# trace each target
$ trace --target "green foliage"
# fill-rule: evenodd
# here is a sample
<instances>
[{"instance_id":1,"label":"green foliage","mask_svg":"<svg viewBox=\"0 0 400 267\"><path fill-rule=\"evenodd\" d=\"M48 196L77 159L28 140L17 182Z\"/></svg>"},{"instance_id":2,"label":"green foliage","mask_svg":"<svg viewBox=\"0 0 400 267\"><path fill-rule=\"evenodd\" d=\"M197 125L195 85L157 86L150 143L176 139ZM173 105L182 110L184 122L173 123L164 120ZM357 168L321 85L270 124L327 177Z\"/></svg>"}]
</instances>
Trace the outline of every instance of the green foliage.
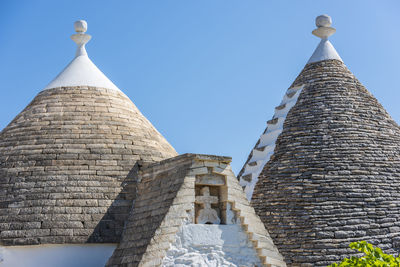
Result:
<instances>
[{"instance_id":1,"label":"green foliage","mask_svg":"<svg viewBox=\"0 0 400 267\"><path fill-rule=\"evenodd\" d=\"M341 263L334 263L327 267L351 267L355 266L360 267L400 267L400 256L396 258L394 256L383 253L381 249L370 244L365 241L360 241L358 242L354 242L350 244L350 248L355 249L365 254L365 255L361 257L357 257L353 256L349 258L344 259Z\"/></svg>"}]
</instances>

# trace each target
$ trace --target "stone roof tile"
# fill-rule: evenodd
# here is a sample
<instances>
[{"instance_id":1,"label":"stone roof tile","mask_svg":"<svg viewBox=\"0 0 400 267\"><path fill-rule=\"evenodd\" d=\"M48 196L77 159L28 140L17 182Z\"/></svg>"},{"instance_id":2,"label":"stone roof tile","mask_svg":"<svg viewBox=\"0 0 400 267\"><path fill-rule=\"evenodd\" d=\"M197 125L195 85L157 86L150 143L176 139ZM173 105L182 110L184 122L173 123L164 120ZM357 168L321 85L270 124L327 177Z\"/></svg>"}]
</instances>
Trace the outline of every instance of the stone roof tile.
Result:
<instances>
[{"instance_id":1,"label":"stone roof tile","mask_svg":"<svg viewBox=\"0 0 400 267\"><path fill-rule=\"evenodd\" d=\"M388 253L396 253L400 251L400 232L396 230L400 223L400 197L398 193L400 186L400 128L379 103L354 76L340 60L325 60L306 65L292 86L305 85L296 104L289 112L284 123L282 132L277 140L274 153L259 175L251 203L262 220L279 250L283 255L287 264L291 266L324 266L354 254L347 248L351 241L365 240L379 246Z\"/></svg>"},{"instance_id":2,"label":"stone roof tile","mask_svg":"<svg viewBox=\"0 0 400 267\"><path fill-rule=\"evenodd\" d=\"M153 162L178 155L174 149L141 113L125 94L119 91L110 89L81 86L56 88L42 91L33 100L0 134L0 242L4 245L24 245L46 243L76 243L95 242L114 243L119 242L125 220L128 214L135 195L136 180L131 174L138 160Z\"/></svg>"}]
</instances>

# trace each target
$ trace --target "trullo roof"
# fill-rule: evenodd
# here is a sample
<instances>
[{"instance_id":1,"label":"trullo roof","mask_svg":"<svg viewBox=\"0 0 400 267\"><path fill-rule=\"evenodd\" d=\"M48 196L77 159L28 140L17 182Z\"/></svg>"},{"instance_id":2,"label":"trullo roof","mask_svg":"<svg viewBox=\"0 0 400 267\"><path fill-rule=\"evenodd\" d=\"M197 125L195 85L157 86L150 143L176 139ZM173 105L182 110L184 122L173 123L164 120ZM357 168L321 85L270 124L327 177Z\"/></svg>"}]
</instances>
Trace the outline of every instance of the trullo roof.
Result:
<instances>
[{"instance_id":1,"label":"trullo roof","mask_svg":"<svg viewBox=\"0 0 400 267\"><path fill-rule=\"evenodd\" d=\"M347 68L326 38L336 30L330 27L331 22L329 17L325 15L317 18L317 28L313 33L323 39L305 67L289 89L281 105L277 107L274 118L268 122L268 127L259 140L239 176L242 185L246 187L246 191L257 213L263 221L275 244L289 266L324 266L348 256L352 253L348 248L349 242L363 240L374 243L389 253L400 252L400 129L398 125L378 102Z\"/></svg>"},{"instance_id":2,"label":"trullo roof","mask_svg":"<svg viewBox=\"0 0 400 267\"><path fill-rule=\"evenodd\" d=\"M78 51L73 61L0 133L0 244L5 245L20 245L50 243L119 242L124 223L135 195L135 182L129 174L138 160L154 162L177 155L174 149L140 112L127 96L120 91L89 59L84 47L90 36L85 33L87 25L85 21L78 21L75 25L77 32L72 38L78 45Z\"/></svg>"}]
</instances>

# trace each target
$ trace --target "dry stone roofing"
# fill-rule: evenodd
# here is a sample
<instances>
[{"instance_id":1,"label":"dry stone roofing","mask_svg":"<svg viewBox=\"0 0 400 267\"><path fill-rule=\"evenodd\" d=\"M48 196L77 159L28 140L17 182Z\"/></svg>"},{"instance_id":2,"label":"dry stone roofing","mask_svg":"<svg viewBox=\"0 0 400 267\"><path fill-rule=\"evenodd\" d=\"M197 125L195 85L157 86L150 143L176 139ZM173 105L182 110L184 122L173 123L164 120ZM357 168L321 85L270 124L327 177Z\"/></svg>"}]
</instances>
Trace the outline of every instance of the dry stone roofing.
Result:
<instances>
[{"instance_id":1,"label":"dry stone roofing","mask_svg":"<svg viewBox=\"0 0 400 267\"><path fill-rule=\"evenodd\" d=\"M288 266L324 266L349 256L354 253L348 249L349 242L365 240L379 246L386 252L398 254L400 248L400 128L381 105L348 69L342 61L336 58L322 58L306 65L291 87L303 87L298 99L285 118L282 131L277 138L274 151L258 177L251 203L262 220L271 237ZM320 27L330 27L330 23L324 26L316 25Z\"/></svg>"},{"instance_id":2,"label":"dry stone roofing","mask_svg":"<svg viewBox=\"0 0 400 267\"><path fill-rule=\"evenodd\" d=\"M247 241L246 246L238 248L236 257L245 262L239 262L229 258L229 246L240 246L239 242L231 244L226 240L220 245L224 251L222 258L227 261L213 266L286 266L282 257L273 243L263 224L246 198L244 193L229 165L231 159L227 157L193 154L185 154L169 159L148 165L140 166L137 173L139 182L136 199L126 224L122 239L106 266L177 266L207 266L208 264L202 265L200 260L195 262L185 261L183 265L180 256L184 258L197 253L207 258L218 258L211 243L204 244L208 252L198 252L195 247L185 248L183 254L176 256L178 248L171 248L181 232L189 227L209 227L208 231L216 227L223 230L237 224L242 230ZM215 225L202 224L199 219L205 207L200 205L205 195L205 191L210 193L215 201L212 210L218 212L222 225ZM252 250L257 259L256 263L249 261L250 257L246 254L246 250ZM176 260L169 264L165 262L166 255ZM233 232L233 236L239 233Z\"/></svg>"},{"instance_id":3,"label":"dry stone roofing","mask_svg":"<svg viewBox=\"0 0 400 267\"><path fill-rule=\"evenodd\" d=\"M83 243L87 242L110 243L119 242L124 224L136 195L135 191L136 181L130 175L133 171L138 160L154 162L177 155L174 149L141 113L127 96L112 86L106 87L90 87L91 76L87 85L83 80L80 86L65 86L48 88L39 93L33 100L0 134L0 244L5 245L21 245L59 243ZM79 38L85 39L82 23L77 26ZM84 44L78 46L78 57L85 57ZM90 76L90 70L83 73ZM85 66L75 65L78 69Z\"/></svg>"},{"instance_id":4,"label":"dry stone roofing","mask_svg":"<svg viewBox=\"0 0 400 267\"><path fill-rule=\"evenodd\" d=\"M172 266L180 264L192 265L212 259L220 265L309 266L324 266L353 254L347 247L351 241L365 240L379 246L388 253L400 253L400 128L378 102L347 68L327 38L335 32L328 15L317 17L317 28L312 33L321 38L321 42L300 74L288 90L250 155L237 180L230 167L231 158L207 155L185 154L180 156L134 105L88 58L84 45L90 40L85 21L75 23L76 34L71 37L78 45L76 57L0 134L0 244L4 246L72 243L119 243L106 266ZM200 237L192 238L194 233Z\"/></svg>"}]
</instances>

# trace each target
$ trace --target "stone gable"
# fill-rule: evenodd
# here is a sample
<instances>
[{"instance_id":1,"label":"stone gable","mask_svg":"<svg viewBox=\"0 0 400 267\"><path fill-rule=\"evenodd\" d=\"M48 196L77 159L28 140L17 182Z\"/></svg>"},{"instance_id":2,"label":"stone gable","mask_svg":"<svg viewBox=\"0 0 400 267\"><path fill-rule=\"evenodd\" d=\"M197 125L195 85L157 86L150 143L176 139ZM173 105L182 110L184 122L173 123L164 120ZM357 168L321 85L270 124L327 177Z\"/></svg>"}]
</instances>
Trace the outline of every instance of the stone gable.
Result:
<instances>
[{"instance_id":1,"label":"stone gable","mask_svg":"<svg viewBox=\"0 0 400 267\"><path fill-rule=\"evenodd\" d=\"M231 158L205 155L185 154L180 156L166 160L140 168L138 175L140 180L138 187L138 194L127 222L121 242L108 262L106 266L155 266L179 264L183 259L186 265L203 263L210 266L218 266L218 263L229 266L286 266L264 227L247 200L245 195L230 167ZM215 254L198 248L203 247L213 248ZM197 247L190 254L184 253L193 246ZM193 234L198 236L192 239L181 238ZM204 216L205 210L213 216ZM214 234L216 238L206 238Z\"/></svg>"}]
</instances>

